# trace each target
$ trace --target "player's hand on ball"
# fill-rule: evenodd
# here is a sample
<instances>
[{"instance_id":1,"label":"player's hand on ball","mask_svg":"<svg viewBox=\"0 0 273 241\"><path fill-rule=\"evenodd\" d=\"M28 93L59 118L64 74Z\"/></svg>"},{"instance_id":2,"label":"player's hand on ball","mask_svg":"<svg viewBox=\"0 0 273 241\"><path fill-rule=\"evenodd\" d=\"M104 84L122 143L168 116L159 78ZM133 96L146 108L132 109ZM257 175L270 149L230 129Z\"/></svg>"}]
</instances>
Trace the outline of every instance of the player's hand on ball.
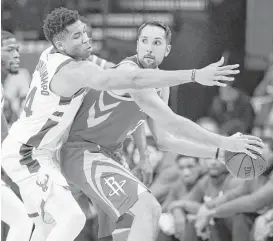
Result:
<instances>
[{"instance_id":1,"label":"player's hand on ball","mask_svg":"<svg viewBox=\"0 0 273 241\"><path fill-rule=\"evenodd\" d=\"M227 138L229 139L226 146L226 150L233 152L239 152L244 153L255 159L256 159L257 155L256 157L255 153L262 155L264 146L264 144L261 139L255 136L249 135L244 135L240 133L237 133Z\"/></svg>"},{"instance_id":2,"label":"player's hand on ball","mask_svg":"<svg viewBox=\"0 0 273 241\"><path fill-rule=\"evenodd\" d=\"M231 65L227 65L223 66L224 62L224 58L223 57L217 62L209 65L201 69L197 70L195 76L195 80L196 82L206 86L218 86L225 87L227 83L218 82L221 81L227 82L234 81L234 77L230 77L230 75L235 75L239 73L240 72L237 68L239 67L239 64Z\"/></svg>"}]
</instances>

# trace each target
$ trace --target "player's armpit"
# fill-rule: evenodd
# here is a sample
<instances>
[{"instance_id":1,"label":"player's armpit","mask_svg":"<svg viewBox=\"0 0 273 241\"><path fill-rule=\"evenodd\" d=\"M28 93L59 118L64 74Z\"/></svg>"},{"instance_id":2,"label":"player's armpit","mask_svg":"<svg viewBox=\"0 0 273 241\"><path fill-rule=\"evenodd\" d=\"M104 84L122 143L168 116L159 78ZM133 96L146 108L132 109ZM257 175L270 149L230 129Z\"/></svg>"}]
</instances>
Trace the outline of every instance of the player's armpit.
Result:
<instances>
[{"instance_id":1,"label":"player's armpit","mask_svg":"<svg viewBox=\"0 0 273 241\"><path fill-rule=\"evenodd\" d=\"M168 105L170 92L170 87L164 87L163 89L162 87L161 96L162 100Z\"/></svg>"}]
</instances>

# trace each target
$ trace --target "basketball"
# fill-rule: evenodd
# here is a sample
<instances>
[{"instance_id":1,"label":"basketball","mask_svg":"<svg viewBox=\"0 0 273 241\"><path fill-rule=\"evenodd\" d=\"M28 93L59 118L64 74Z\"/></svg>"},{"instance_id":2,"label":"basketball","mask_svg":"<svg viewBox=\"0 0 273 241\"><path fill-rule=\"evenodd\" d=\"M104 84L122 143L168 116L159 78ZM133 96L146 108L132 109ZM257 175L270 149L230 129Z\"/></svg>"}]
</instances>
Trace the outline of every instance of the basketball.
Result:
<instances>
[{"instance_id":1,"label":"basketball","mask_svg":"<svg viewBox=\"0 0 273 241\"><path fill-rule=\"evenodd\" d=\"M257 157L258 158L254 159L246 154L244 153L236 153L226 160L226 166L227 168L230 173L238 178L243 179L251 179L255 178L259 176L266 170L268 163L262 156L256 153Z\"/></svg>"}]
</instances>

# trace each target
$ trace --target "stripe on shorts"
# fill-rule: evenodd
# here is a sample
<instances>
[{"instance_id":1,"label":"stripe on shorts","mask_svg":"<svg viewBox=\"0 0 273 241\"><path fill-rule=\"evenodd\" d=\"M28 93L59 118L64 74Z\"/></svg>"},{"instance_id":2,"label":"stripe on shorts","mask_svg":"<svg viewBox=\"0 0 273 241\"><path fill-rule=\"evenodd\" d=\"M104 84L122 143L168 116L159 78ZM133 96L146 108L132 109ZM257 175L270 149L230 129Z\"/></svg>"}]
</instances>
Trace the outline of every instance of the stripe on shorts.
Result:
<instances>
[{"instance_id":1,"label":"stripe on shorts","mask_svg":"<svg viewBox=\"0 0 273 241\"><path fill-rule=\"evenodd\" d=\"M28 215L29 218L34 218L39 216L38 212L29 214Z\"/></svg>"},{"instance_id":2,"label":"stripe on shorts","mask_svg":"<svg viewBox=\"0 0 273 241\"><path fill-rule=\"evenodd\" d=\"M120 214L120 213L108 199L105 195L102 188L101 183L96 181L101 179L101 175L106 172L108 173L111 172L119 174L124 176L139 183L139 180L135 178L132 174L118 163L110 159L105 157L103 154L99 153L90 153L89 151L85 151L84 153L84 157L83 161L85 177L87 181L98 196L100 196L104 201L114 212L119 218ZM91 173L87 171L90 171L91 168Z\"/></svg>"}]
</instances>

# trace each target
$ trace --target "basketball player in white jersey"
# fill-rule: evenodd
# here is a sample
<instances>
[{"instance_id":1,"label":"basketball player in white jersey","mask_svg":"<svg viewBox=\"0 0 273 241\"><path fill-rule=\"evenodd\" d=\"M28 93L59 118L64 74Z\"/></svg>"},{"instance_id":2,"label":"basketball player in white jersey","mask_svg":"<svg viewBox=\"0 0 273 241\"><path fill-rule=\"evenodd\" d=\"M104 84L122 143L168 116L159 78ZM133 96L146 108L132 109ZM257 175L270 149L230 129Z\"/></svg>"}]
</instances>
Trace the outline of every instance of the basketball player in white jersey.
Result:
<instances>
[{"instance_id":1,"label":"basketball player in white jersey","mask_svg":"<svg viewBox=\"0 0 273 241\"><path fill-rule=\"evenodd\" d=\"M33 224L32 220L28 216L26 210L23 203L21 201L11 189L7 185L4 180L1 179L1 208L2 212L1 219L10 227L6 241L16 241L20 240L25 241L29 241L30 239ZM1 31L1 76L2 80L6 79L8 74L17 74L18 72L20 61L19 49L19 45L14 35L9 32L5 31ZM1 144L8 134L8 125L5 118L2 108L4 104L4 93L2 85L1 86Z\"/></svg>"},{"instance_id":2,"label":"basketball player in white jersey","mask_svg":"<svg viewBox=\"0 0 273 241\"><path fill-rule=\"evenodd\" d=\"M222 66L223 60L199 70L182 70L172 71L150 70L103 70L89 61L81 61L90 55L92 49L91 42L86 33L85 24L81 23L79 13L62 7L51 12L45 20L44 29L45 36L53 45L42 53L34 73L29 93L26 99L25 107L18 121L14 123L8 136L3 143L2 152L3 159L2 164L6 172L19 187L26 206L29 212L36 216L45 210L49 212L57 222L46 241L73 241L84 225L85 217L67 189L67 182L60 173L57 166L54 162L55 151L58 150L66 136L66 132L72 122L86 92L86 87L98 90L121 89L137 89L178 85L184 83L195 82L209 86L225 86L217 80L234 81L233 77L226 76L238 73L238 65Z\"/></svg>"}]
</instances>

